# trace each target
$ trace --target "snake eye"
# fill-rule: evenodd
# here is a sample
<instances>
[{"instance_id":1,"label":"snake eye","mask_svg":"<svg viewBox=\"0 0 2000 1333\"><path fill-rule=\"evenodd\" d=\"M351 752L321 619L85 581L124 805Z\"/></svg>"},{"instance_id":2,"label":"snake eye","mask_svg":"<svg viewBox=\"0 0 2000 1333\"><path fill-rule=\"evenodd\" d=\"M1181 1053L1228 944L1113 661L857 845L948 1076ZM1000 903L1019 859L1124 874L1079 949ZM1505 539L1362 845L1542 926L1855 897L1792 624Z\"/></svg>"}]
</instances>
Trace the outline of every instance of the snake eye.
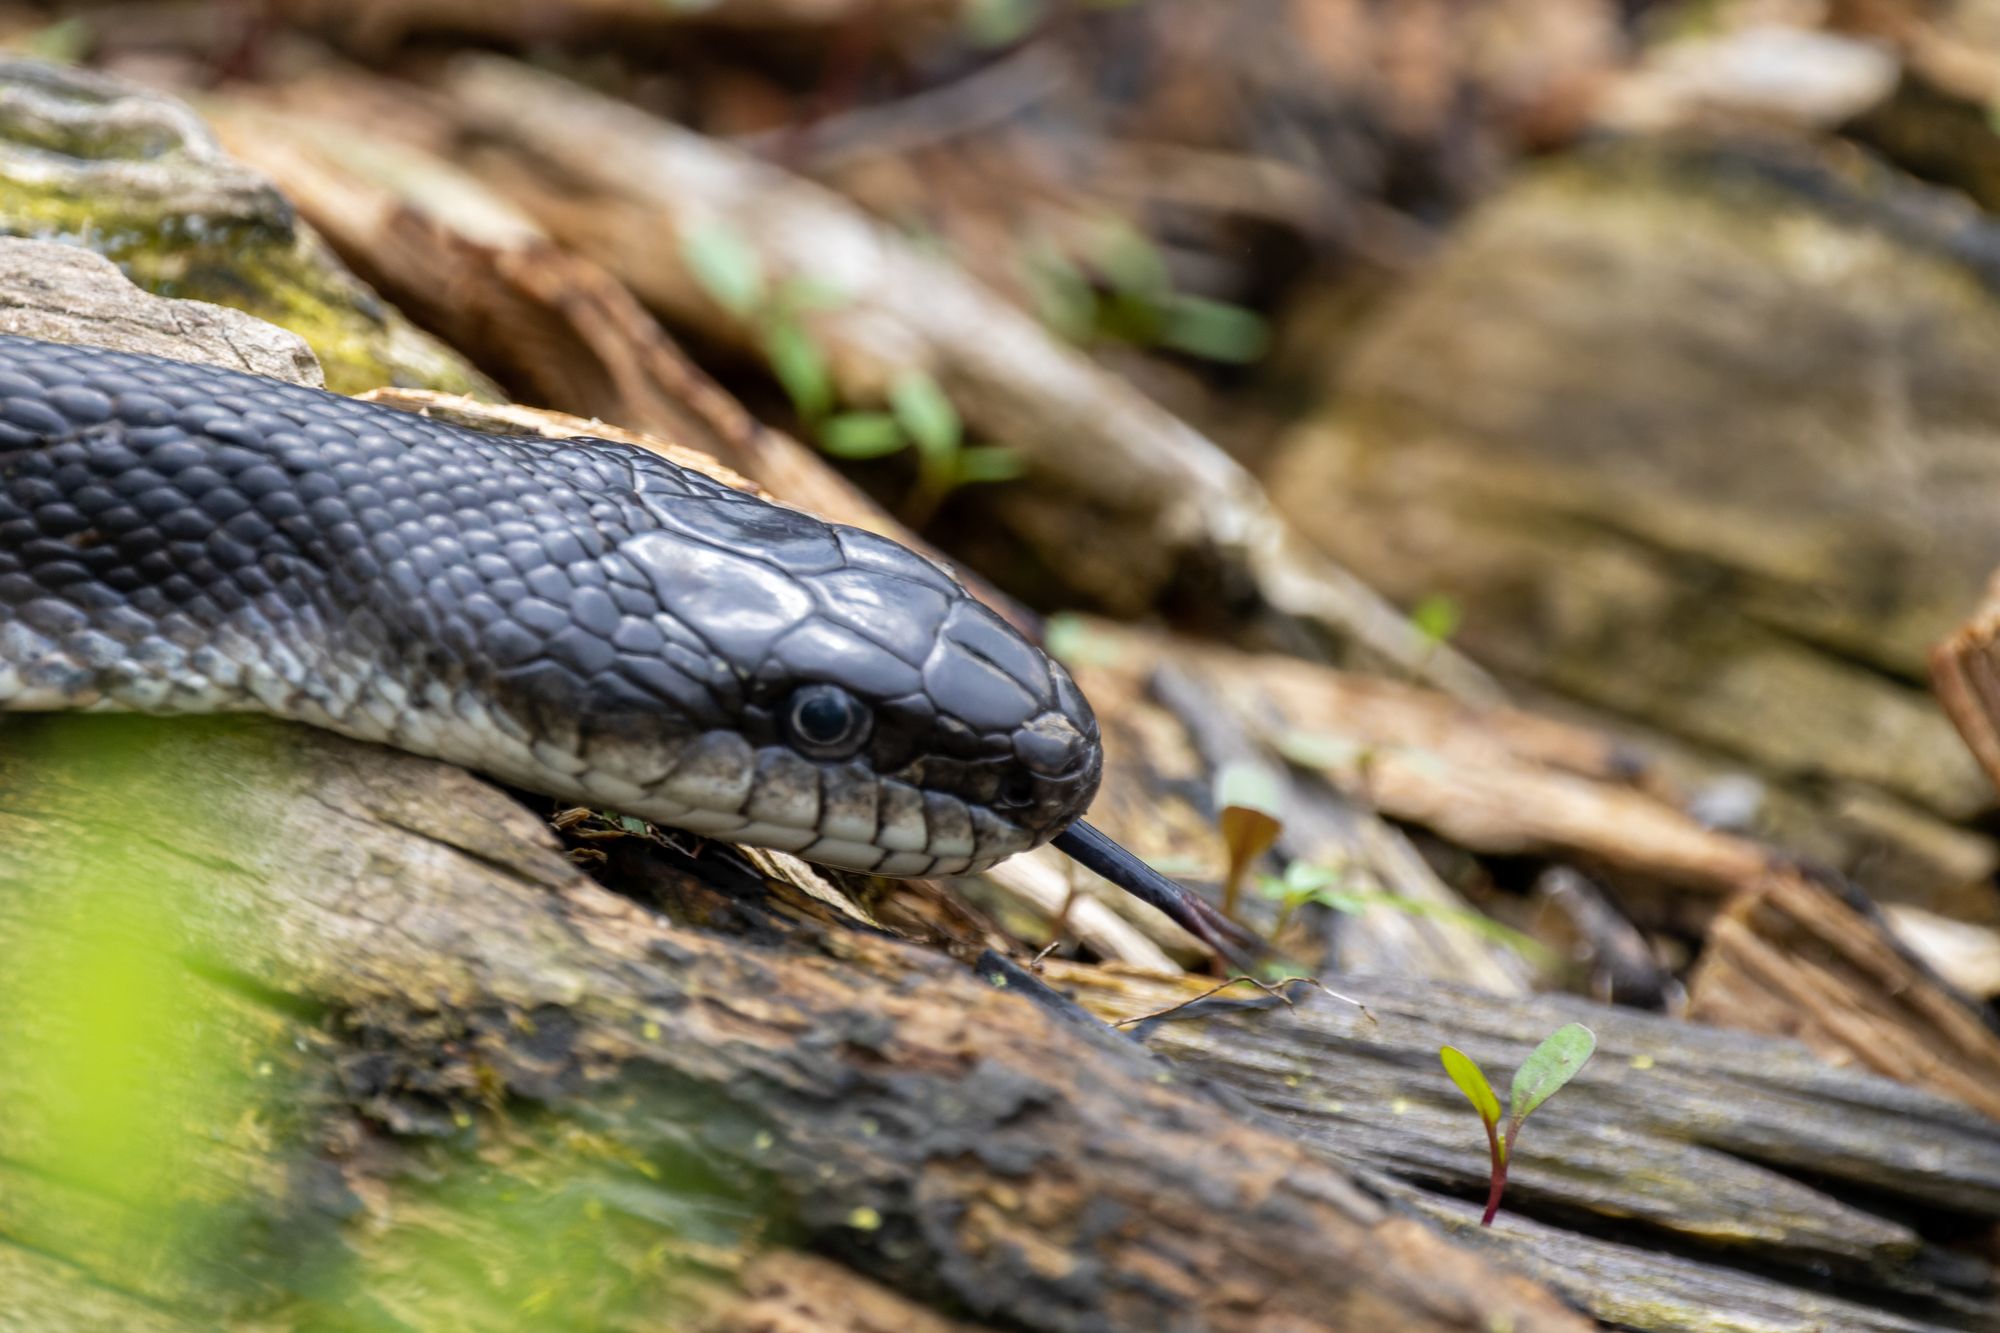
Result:
<instances>
[{"instance_id":1,"label":"snake eye","mask_svg":"<svg viewBox=\"0 0 2000 1333\"><path fill-rule=\"evenodd\" d=\"M1018 809L1033 805L1036 793L1034 781L1025 774L1015 773L1004 779L996 796L995 805L1002 809Z\"/></svg>"},{"instance_id":2,"label":"snake eye","mask_svg":"<svg viewBox=\"0 0 2000 1333\"><path fill-rule=\"evenodd\" d=\"M840 687L825 682L803 686L791 695L784 717L788 738L797 749L810 756L823 759L842 758L854 753L867 738L872 726L872 714L866 706Z\"/></svg>"}]
</instances>

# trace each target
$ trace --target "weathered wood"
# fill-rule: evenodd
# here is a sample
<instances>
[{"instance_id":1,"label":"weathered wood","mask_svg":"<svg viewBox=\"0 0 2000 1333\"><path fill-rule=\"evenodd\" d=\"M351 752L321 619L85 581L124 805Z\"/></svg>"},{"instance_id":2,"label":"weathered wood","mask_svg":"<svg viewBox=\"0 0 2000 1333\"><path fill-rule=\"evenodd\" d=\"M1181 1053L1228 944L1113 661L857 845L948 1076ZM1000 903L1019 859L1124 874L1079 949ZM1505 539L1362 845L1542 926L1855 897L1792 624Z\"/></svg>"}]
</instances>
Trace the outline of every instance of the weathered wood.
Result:
<instances>
[{"instance_id":1,"label":"weathered wood","mask_svg":"<svg viewBox=\"0 0 2000 1333\"><path fill-rule=\"evenodd\" d=\"M1932 649L1928 659L1935 692L1944 709L1990 782L2000 788L2000 599L1990 584L1985 601L1968 615L1968 619Z\"/></svg>"},{"instance_id":2,"label":"weathered wood","mask_svg":"<svg viewBox=\"0 0 2000 1333\"><path fill-rule=\"evenodd\" d=\"M1768 854L1752 842L1707 830L1647 786L1649 760L1646 751L1598 732L1511 708L1465 704L1436 691L1274 656L1251 656L1207 646L1177 642L1170 659L1196 681L1210 704L1231 710L1271 751L1317 772L1341 790L1398 819L1426 825L1460 845L1487 853L1557 855L1717 897L1761 874ZM1144 637L1105 630L1144 657Z\"/></svg>"},{"instance_id":3,"label":"weathered wood","mask_svg":"<svg viewBox=\"0 0 2000 1333\"><path fill-rule=\"evenodd\" d=\"M493 386L464 360L382 303L337 262L268 180L229 158L187 105L118 78L28 60L0 59L0 234L64 241L105 254L145 289L240 308L301 335L313 348L335 390L352 391L393 383L491 394Z\"/></svg>"},{"instance_id":4,"label":"weathered wood","mask_svg":"<svg viewBox=\"0 0 2000 1333\"><path fill-rule=\"evenodd\" d=\"M1523 1330L1578 1327L1546 1297L1396 1220L1310 1151L1229 1109L1122 1039L1090 1031L936 957L885 939L830 932L806 947L765 947L678 927L582 879L528 812L462 771L291 727L86 719L12 720L0 752L0 941L18 959L51 945L38 924L88 884L93 915L111 921L167 896L159 948L198 977L227 977L237 1022L263 1016L272 1031L234 1033L248 1058L284 1064L297 1120L259 1148L210 1125L263 1238L254 1256L270 1263L361 1200L389 1226L338 1230L369 1272L469 1224L412 1182L490 1155L523 1183L561 1169L561 1125L589 1134L607 1184L658 1194L691 1157L736 1186L722 1197L780 1213L790 1227L900 1290L1042 1328L1483 1328L1503 1314ZM23 1102L0 1132L0 1234L199 1314L242 1313L246 1297L172 1273L119 1272L118 1230L53 1204L73 1192L31 1170L61 1129L47 1100ZM108 810L126 871L92 877ZM11 1049L33 1050L40 1017L6 1005ZM311 1302L266 1272L263 1300ZM129 874L136 848L163 867L154 877Z\"/></svg>"},{"instance_id":5,"label":"weathered wood","mask_svg":"<svg viewBox=\"0 0 2000 1333\"><path fill-rule=\"evenodd\" d=\"M0 237L0 331L44 340L88 344L147 354L197 358L232 369L318 387L324 386L320 367L308 345L298 336L235 310L198 302L154 297L137 289L111 262L93 252L50 242Z\"/></svg>"},{"instance_id":6,"label":"weathered wood","mask_svg":"<svg viewBox=\"0 0 2000 1333\"><path fill-rule=\"evenodd\" d=\"M1878 1078L1827 1067L1803 1046L1555 997L1509 999L1395 978L1339 977L1336 988L1366 1009L1295 985L1290 1007L1245 987L1132 1027L1151 1047L1238 1090L1328 1154L1396 1182L1398 1197L1463 1234L1479 1233L1471 1200L1483 1197L1487 1156L1477 1121L1436 1063L1441 1045L1459 1046L1502 1082L1542 1035L1571 1020L1593 1027L1599 1051L1580 1077L1535 1114L1513 1159L1503 1220L1477 1240L1523 1264L1598 1316L1645 1329L1990 1328L2000 1321L2000 1290L1991 1267L1942 1247L1970 1221L2000 1219L2000 1124L1957 1103ZM1046 978L1104 1017L1122 1020L1166 1010L1205 989L1193 979L1125 978L1050 962ZM1845 1323L1844 1301L1866 1317Z\"/></svg>"},{"instance_id":7,"label":"weathered wood","mask_svg":"<svg viewBox=\"0 0 2000 1333\"><path fill-rule=\"evenodd\" d=\"M1494 1254L1583 1301L1595 1317L1617 1326L1691 1333L1947 1333L1992 1327L1991 1302L1947 1290L1883 1292L1879 1306L1688 1256L1649 1242L1629 1245L1506 1214L1490 1229L1478 1226L1479 1207L1373 1177L1370 1181L1419 1215L1443 1226L1460 1240Z\"/></svg>"},{"instance_id":8,"label":"weathered wood","mask_svg":"<svg viewBox=\"0 0 2000 1333\"><path fill-rule=\"evenodd\" d=\"M979 1333L981 1326L946 1319L857 1276L852 1271L820 1258L791 1252L780 1252L754 1260L740 1275L746 1298L734 1307L719 1312L706 1327L713 1333Z\"/></svg>"},{"instance_id":9,"label":"weathered wood","mask_svg":"<svg viewBox=\"0 0 2000 1333\"><path fill-rule=\"evenodd\" d=\"M1963 1101L2000 1121L2000 1037L1981 1015L1894 942L1881 917L1804 875L1779 871L1763 877L1736 897L1710 926L1706 948L1689 982L1690 1019L1798 1038L1832 1063L1852 1063Z\"/></svg>"},{"instance_id":10,"label":"weathered wood","mask_svg":"<svg viewBox=\"0 0 2000 1333\"><path fill-rule=\"evenodd\" d=\"M1458 229L1444 253L1357 336L1327 411L1292 435L1269 482L1326 549L1396 598L1449 594L1466 612L1457 643L1509 676L1704 747L1719 760L1808 793L1841 841L1833 863L1878 890L1921 900L1968 869L1892 821L1854 818L1853 792L1899 808L1905 825L1934 827L1975 817L1993 796L1920 683L1926 650L1971 608L2000 554L1989 454L1973 445L2000 417L1989 366L2000 342L1991 223L1911 178L1798 141L1722 138L1618 141L1523 175ZM1976 879L1994 873L1992 839L1982 836Z\"/></svg>"}]
</instances>

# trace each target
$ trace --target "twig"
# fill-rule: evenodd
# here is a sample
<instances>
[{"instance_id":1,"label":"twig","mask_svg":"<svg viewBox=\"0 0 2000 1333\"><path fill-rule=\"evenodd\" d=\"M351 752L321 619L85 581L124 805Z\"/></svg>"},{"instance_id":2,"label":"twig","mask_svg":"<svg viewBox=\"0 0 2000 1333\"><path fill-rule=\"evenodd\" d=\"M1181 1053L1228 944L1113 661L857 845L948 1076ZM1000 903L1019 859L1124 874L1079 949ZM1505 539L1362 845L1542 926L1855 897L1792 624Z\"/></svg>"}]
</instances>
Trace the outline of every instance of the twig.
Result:
<instances>
[{"instance_id":1,"label":"twig","mask_svg":"<svg viewBox=\"0 0 2000 1333\"><path fill-rule=\"evenodd\" d=\"M1309 985L1335 999L1354 1005L1371 1024L1379 1022L1362 1002L1329 988L1313 977L1292 977L1269 983L1248 975L1238 975L1229 978L1197 995L1157 1011L1114 1021L1112 1027L1122 1027L1168 1016L1208 998L1236 984L1249 983L1290 1007L1295 1003L1284 989L1295 984Z\"/></svg>"}]
</instances>

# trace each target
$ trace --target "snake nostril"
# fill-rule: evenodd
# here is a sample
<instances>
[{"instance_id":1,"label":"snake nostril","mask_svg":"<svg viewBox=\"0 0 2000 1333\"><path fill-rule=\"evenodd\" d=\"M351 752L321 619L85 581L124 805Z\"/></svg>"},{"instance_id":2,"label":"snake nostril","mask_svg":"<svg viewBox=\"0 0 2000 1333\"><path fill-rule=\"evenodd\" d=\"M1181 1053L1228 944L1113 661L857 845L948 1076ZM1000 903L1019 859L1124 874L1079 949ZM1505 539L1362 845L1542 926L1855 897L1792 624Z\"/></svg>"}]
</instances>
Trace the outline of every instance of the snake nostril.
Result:
<instances>
[{"instance_id":1,"label":"snake nostril","mask_svg":"<svg viewBox=\"0 0 2000 1333\"><path fill-rule=\"evenodd\" d=\"M1075 767L1085 739L1065 717L1050 713L1037 718L1015 733L1013 747L1016 757L1034 773L1048 777L1061 776Z\"/></svg>"}]
</instances>

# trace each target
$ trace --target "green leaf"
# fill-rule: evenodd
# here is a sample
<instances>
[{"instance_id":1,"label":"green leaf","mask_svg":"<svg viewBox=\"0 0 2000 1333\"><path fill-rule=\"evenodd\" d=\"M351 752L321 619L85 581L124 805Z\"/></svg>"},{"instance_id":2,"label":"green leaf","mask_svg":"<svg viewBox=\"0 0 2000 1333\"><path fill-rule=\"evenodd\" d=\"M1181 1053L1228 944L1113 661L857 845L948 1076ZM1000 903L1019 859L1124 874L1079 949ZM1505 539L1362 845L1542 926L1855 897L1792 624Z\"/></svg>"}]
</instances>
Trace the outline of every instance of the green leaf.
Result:
<instances>
[{"instance_id":1,"label":"green leaf","mask_svg":"<svg viewBox=\"0 0 2000 1333\"><path fill-rule=\"evenodd\" d=\"M1552 973L1562 963L1560 956L1536 939L1469 907L1426 901L1377 889L1350 886L1337 877L1306 891L1314 902L1345 914L1360 915L1374 908L1400 912L1412 916L1449 922L1515 951L1536 968Z\"/></svg>"},{"instance_id":2,"label":"green leaf","mask_svg":"<svg viewBox=\"0 0 2000 1333\"><path fill-rule=\"evenodd\" d=\"M1379 906L1394 907L1381 901L1385 895L1334 885L1316 891L1312 896L1312 901L1319 905L1346 915L1364 915L1372 907Z\"/></svg>"},{"instance_id":3,"label":"green leaf","mask_svg":"<svg viewBox=\"0 0 2000 1333\"><path fill-rule=\"evenodd\" d=\"M892 385L889 394L890 407L896 419L926 457L936 462L948 458L957 452L962 441L962 424L954 407L934 378L923 371L902 374Z\"/></svg>"},{"instance_id":4,"label":"green leaf","mask_svg":"<svg viewBox=\"0 0 2000 1333\"><path fill-rule=\"evenodd\" d=\"M1116 292L1152 303L1163 299L1171 291L1172 281L1165 259L1150 239L1128 223L1114 219L1107 222L1098 230L1092 250L1092 258Z\"/></svg>"},{"instance_id":5,"label":"green leaf","mask_svg":"<svg viewBox=\"0 0 2000 1333\"><path fill-rule=\"evenodd\" d=\"M957 452L954 480L960 484L1005 482L1022 476L1026 470L1025 461L1016 449L1004 445L967 446Z\"/></svg>"},{"instance_id":6,"label":"green leaf","mask_svg":"<svg viewBox=\"0 0 2000 1333\"><path fill-rule=\"evenodd\" d=\"M1043 626L1043 646L1050 655L1072 666L1115 666L1124 661L1127 655L1122 640L1105 633L1085 617L1070 612L1058 612L1048 617Z\"/></svg>"},{"instance_id":7,"label":"green leaf","mask_svg":"<svg viewBox=\"0 0 2000 1333\"><path fill-rule=\"evenodd\" d=\"M1449 640L1463 621L1462 609L1454 599L1442 594L1433 594L1420 600L1410 611L1410 620L1421 636L1434 645L1440 645Z\"/></svg>"},{"instance_id":8,"label":"green leaf","mask_svg":"<svg viewBox=\"0 0 2000 1333\"><path fill-rule=\"evenodd\" d=\"M1595 1039L1591 1029L1577 1023L1570 1023L1563 1026L1544 1040L1517 1069L1511 1085L1508 1138L1510 1142L1527 1117L1580 1071L1594 1053Z\"/></svg>"},{"instance_id":9,"label":"green leaf","mask_svg":"<svg viewBox=\"0 0 2000 1333\"><path fill-rule=\"evenodd\" d=\"M873 459L893 454L905 448L909 442L894 417L882 412L852 412L829 418L821 428L819 437L822 450L831 456L853 460Z\"/></svg>"},{"instance_id":10,"label":"green leaf","mask_svg":"<svg viewBox=\"0 0 2000 1333\"><path fill-rule=\"evenodd\" d=\"M850 303L851 295L847 290L830 281L810 275L789 275L778 284L769 303L773 310L787 317L816 311L837 309Z\"/></svg>"},{"instance_id":11,"label":"green leaf","mask_svg":"<svg viewBox=\"0 0 2000 1333\"><path fill-rule=\"evenodd\" d=\"M973 44L991 47L1008 45L1022 38L1042 18L1043 0L972 0L965 10L962 22L965 35Z\"/></svg>"},{"instance_id":12,"label":"green leaf","mask_svg":"<svg viewBox=\"0 0 2000 1333\"><path fill-rule=\"evenodd\" d=\"M1219 809L1241 807L1261 812L1276 818L1282 803L1283 786L1279 775L1268 765L1252 761L1239 761L1224 766L1216 776L1214 787L1214 801Z\"/></svg>"},{"instance_id":13,"label":"green leaf","mask_svg":"<svg viewBox=\"0 0 2000 1333\"><path fill-rule=\"evenodd\" d=\"M1269 347L1269 330L1266 321L1254 311L1238 306L1181 293L1165 299L1157 341L1168 348L1208 360L1232 364L1246 364L1260 359Z\"/></svg>"},{"instance_id":14,"label":"green leaf","mask_svg":"<svg viewBox=\"0 0 2000 1333\"><path fill-rule=\"evenodd\" d=\"M1500 1108L1497 1097L1482 1070L1472 1059L1453 1047L1445 1046L1440 1049L1441 1062L1447 1074L1488 1125L1496 1125L1500 1118Z\"/></svg>"},{"instance_id":15,"label":"green leaf","mask_svg":"<svg viewBox=\"0 0 2000 1333\"><path fill-rule=\"evenodd\" d=\"M1329 890L1347 878L1343 868L1302 861L1293 861L1286 869L1282 878L1274 882L1277 887L1274 895L1279 897L1312 896Z\"/></svg>"},{"instance_id":16,"label":"green leaf","mask_svg":"<svg viewBox=\"0 0 2000 1333\"><path fill-rule=\"evenodd\" d=\"M1344 770L1354 767L1368 752L1368 747L1348 737L1305 730L1286 729L1272 738L1272 746L1283 759L1299 767L1327 770Z\"/></svg>"},{"instance_id":17,"label":"green leaf","mask_svg":"<svg viewBox=\"0 0 2000 1333\"><path fill-rule=\"evenodd\" d=\"M95 43L96 35L90 22L79 16L71 16L31 31L22 45L23 53L38 59L61 64L77 64L89 55Z\"/></svg>"},{"instance_id":18,"label":"green leaf","mask_svg":"<svg viewBox=\"0 0 2000 1333\"><path fill-rule=\"evenodd\" d=\"M701 224L682 235L681 254L695 280L716 303L740 318L749 318L763 303L765 280L760 258L740 232L726 223L716 221Z\"/></svg>"},{"instance_id":19,"label":"green leaf","mask_svg":"<svg viewBox=\"0 0 2000 1333\"><path fill-rule=\"evenodd\" d=\"M796 324L782 323L769 329L764 338L764 349L772 370L800 415L808 421L823 417L833 406L833 387L825 358L815 340Z\"/></svg>"},{"instance_id":20,"label":"green leaf","mask_svg":"<svg viewBox=\"0 0 2000 1333\"><path fill-rule=\"evenodd\" d=\"M1097 297L1088 279L1064 253L1046 241L1034 242L1020 260L1023 280L1033 301L1036 314L1043 324L1068 341L1084 343L1095 333L1097 322Z\"/></svg>"}]
</instances>

